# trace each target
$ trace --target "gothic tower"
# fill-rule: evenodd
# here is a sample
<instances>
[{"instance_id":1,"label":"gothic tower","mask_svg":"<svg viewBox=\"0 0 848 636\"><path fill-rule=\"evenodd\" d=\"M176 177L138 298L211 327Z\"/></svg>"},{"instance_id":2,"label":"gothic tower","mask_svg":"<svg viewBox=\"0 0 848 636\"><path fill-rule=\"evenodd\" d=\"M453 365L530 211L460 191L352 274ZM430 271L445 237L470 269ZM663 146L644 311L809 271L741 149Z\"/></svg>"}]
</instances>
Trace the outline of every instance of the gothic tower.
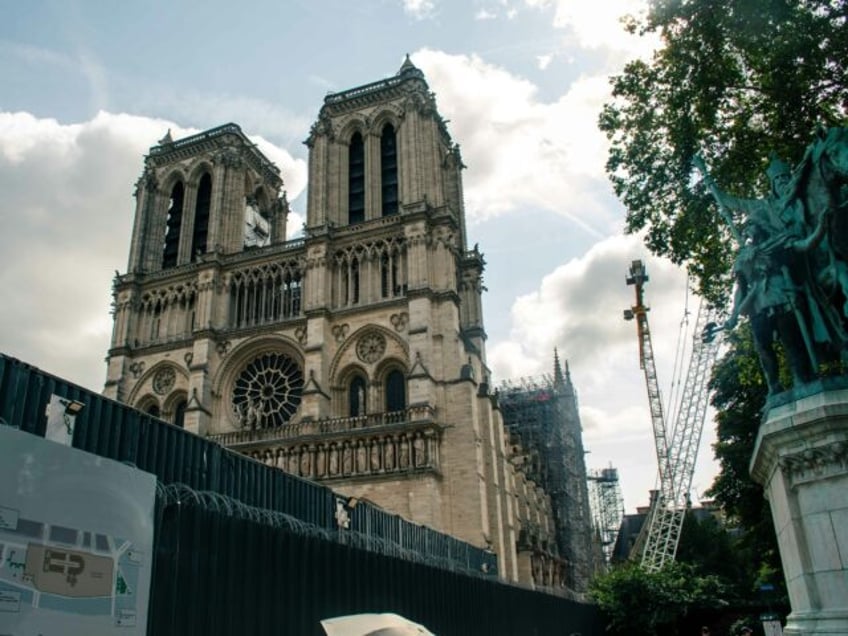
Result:
<instances>
[{"instance_id":1,"label":"gothic tower","mask_svg":"<svg viewBox=\"0 0 848 636\"><path fill-rule=\"evenodd\" d=\"M366 498L390 511L498 553L500 575L513 581L519 577L516 553L515 471L508 457L502 418L489 391L481 303L484 257L466 244L460 151L451 139L422 72L407 59L394 77L327 96L306 142L310 152L307 221L302 238L285 241L288 208L279 172L233 123L174 142L169 135L150 150L136 193L136 214L127 273L116 277L114 285L114 328L105 393L277 467L326 484L349 497Z\"/></svg>"}]
</instances>

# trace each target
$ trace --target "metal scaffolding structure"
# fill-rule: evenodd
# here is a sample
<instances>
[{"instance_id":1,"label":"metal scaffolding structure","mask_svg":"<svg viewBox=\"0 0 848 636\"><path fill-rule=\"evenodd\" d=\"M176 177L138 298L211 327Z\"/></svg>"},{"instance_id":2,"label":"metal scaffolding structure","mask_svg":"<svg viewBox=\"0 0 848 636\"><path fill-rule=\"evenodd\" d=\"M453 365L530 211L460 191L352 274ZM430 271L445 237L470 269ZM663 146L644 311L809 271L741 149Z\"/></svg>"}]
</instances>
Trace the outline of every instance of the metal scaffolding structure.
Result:
<instances>
[{"instance_id":1,"label":"metal scaffolding structure","mask_svg":"<svg viewBox=\"0 0 848 636\"><path fill-rule=\"evenodd\" d=\"M600 539L605 562L609 564L611 559L624 514L624 504L617 469L611 466L607 468L590 470L588 476L588 485L593 523L596 532Z\"/></svg>"},{"instance_id":2,"label":"metal scaffolding structure","mask_svg":"<svg viewBox=\"0 0 848 636\"><path fill-rule=\"evenodd\" d=\"M586 591L594 571L594 553L592 538L592 522L582 439L582 429L578 412L577 397L567 368L564 375L556 355L554 377L547 376L537 379L523 378L516 382L503 382L498 392L500 410L511 437L520 444L526 456L522 468L528 478L543 487L550 496L555 526L555 543L559 556L566 562L566 586L579 593Z\"/></svg>"}]
</instances>

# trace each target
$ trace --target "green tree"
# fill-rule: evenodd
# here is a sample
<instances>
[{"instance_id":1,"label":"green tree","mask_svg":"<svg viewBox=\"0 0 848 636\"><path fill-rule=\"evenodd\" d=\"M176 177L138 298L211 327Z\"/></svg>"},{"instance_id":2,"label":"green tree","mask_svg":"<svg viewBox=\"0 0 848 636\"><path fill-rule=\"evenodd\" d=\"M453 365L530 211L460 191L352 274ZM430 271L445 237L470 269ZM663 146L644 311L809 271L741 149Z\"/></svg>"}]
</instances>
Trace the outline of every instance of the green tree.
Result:
<instances>
[{"instance_id":1,"label":"green tree","mask_svg":"<svg viewBox=\"0 0 848 636\"><path fill-rule=\"evenodd\" d=\"M691 564L673 563L655 572L649 572L632 562L628 562L595 579L590 586L590 595L608 619L607 629L608 633L634 635L675 634L678 620L694 610L702 608L714 608L726 605L729 594L727 588L718 577L710 575L699 575Z\"/></svg>"},{"instance_id":2,"label":"green tree","mask_svg":"<svg viewBox=\"0 0 848 636\"><path fill-rule=\"evenodd\" d=\"M738 593L745 584L745 568L741 566L735 543L727 529L711 514L696 516L695 511L686 511L676 556L677 561L691 564L699 575L717 575Z\"/></svg>"},{"instance_id":3,"label":"green tree","mask_svg":"<svg viewBox=\"0 0 848 636\"><path fill-rule=\"evenodd\" d=\"M698 282L701 293L723 304L727 295L732 248L729 234L703 184L692 176L692 155L701 152L721 188L738 196L757 196L766 191L765 169L770 151L789 161L799 160L816 125L843 125L848 101L848 9L844 0L657 0L642 20L630 19L627 28L634 33L659 35L662 45L650 61L631 61L622 73L612 79L614 100L604 106L598 124L612 142L606 168L615 190L627 209L626 230L645 233L648 249L688 267Z\"/></svg>"},{"instance_id":4,"label":"green tree","mask_svg":"<svg viewBox=\"0 0 848 636\"><path fill-rule=\"evenodd\" d=\"M720 471L707 494L715 499L727 516L729 522L738 528L740 533L735 546L739 556L739 561L746 569L744 577L748 582L747 593L752 594L762 583L770 583L782 588L783 580L779 554L769 507L761 486L752 480L748 472L767 391L765 382L753 344L749 326L745 323L727 338L730 348L714 368L710 386L713 392L712 403L716 409L717 439L714 445L714 454L720 465Z\"/></svg>"}]
</instances>

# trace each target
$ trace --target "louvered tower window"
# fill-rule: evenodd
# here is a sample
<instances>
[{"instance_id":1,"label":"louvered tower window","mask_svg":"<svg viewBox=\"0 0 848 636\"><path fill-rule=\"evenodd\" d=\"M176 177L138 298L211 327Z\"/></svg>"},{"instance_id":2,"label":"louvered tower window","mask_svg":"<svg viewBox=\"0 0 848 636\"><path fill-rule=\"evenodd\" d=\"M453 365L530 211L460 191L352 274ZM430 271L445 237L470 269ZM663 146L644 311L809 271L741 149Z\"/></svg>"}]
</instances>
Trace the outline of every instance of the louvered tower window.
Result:
<instances>
[{"instance_id":1,"label":"louvered tower window","mask_svg":"<svg viewBox=\"0 0 848 636\"><path fill-rule=\"evenodd\" d=\"M382 128L381 139L381 178L382 212L383 216L398 214L398 175L397 152L396 134L392 124L387 124Z\"/></svg>"},{"instance_id":2,"label":"louvered tower window","mask_svg":"<svg viewBox=\"0 0 848 636\"><path fill-rule=\"evenodd\" d=\"M187 405L186 400L182 400L176 405L174 415L174 419L173 424L181 428L184 428L185 418L185 413Z\"/></svg>"},{"instance_id":3,"label":"louvered tower window","mask_svg":"<svg viewBox=\"0 0 848 636\"><path fill-rule=\"evenodd\" d=\"M349 150L349 199L348 203L349 209L349 224L362 223L365 219L365 161L363 140L361 135L358 131L351 139Z\"/></svg>"},{"instance_id":4,"label":"louvered tower window","mask_svg":"<svg viewBox=\"0 0 848 636\"><path fill-rule=\"evenodd\" d=\"M170 199L170 205L167 216L163 253L162 268L164 269L176 266L178 258L183 206L184 194L184 187L182 182L177 182L172 189Z\"/></svg>"},{"instance_id":5,"label":"louvered tower window","mask_svg":"<svg viewBox=\"0 0 848 636\"><path fill-rule=\"evenodd\" d=\"M207 242L209 218L211 203L212 180L210 175L206 172L201 179L198 187L197 200L195 208L194 225L192 240L191 255L191 260L195 261L198 255L207 252Z\"/></svg>"}]
</instances>

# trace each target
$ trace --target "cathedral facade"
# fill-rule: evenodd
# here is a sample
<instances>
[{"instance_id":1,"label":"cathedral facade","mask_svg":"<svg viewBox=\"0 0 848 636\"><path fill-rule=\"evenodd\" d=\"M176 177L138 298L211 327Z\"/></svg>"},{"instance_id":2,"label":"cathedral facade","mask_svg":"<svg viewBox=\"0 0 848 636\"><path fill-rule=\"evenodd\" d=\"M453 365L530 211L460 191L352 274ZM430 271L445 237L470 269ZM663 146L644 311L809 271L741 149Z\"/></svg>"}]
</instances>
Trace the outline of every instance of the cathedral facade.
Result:
<instances>
[{"instance_id":1,"label":"cathedral facade","mask_svg":"<svg viewBox=\"0 0 848 636\"><path fill-rule=\"evenodd\" d=\"M114 281L114 324L105 394L281 469L324 484L349 498L365 499L399 515L497 553L500 577L552 588L574 588L554 541L527 547L519 539L523 523L552 536L556 530L550 494L522 473L489 383L481 300L484 255L467 245L459 147L453 143L423 75L407 58L396 76L327 96L305 143L309 147L307 218L302 237L287 241L288 205L279 171L233 123L176 141L168 135L149 151L136 191L136 211L127 272Z\"/></svg>"}]
</instances>

